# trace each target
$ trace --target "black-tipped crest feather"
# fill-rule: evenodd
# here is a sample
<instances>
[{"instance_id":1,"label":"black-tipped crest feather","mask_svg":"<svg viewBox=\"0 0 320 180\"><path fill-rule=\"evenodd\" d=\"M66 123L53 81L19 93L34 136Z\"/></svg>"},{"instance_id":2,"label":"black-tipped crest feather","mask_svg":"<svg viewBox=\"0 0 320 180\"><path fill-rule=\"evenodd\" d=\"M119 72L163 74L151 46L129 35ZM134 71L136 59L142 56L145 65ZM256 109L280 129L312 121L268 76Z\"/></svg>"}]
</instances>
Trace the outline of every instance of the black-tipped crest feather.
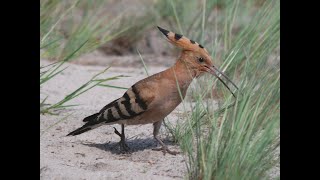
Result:
<instances>
[{"instance_id":1,"label":"black-tipped crest feather","mask_svg":"<svg viewBox=\"0 0 320 180\"><path fill-rule=\"evenodd\" d=\"M160 31L166 36L168 36L169 31L162 28L158 26L157 26Z\"/></svg>"},{"instance_id":2,"label":"black-tipped crest feather","mask_svg":"<svg viewBox=\"0 0 320 180\"><path fill-rule=\"evenodd\" d=\"M178 39L182 38L183 35L182 35L175 33L174 39L175 38L176 40L180 40Z\"/></svg>"}]
</instances>

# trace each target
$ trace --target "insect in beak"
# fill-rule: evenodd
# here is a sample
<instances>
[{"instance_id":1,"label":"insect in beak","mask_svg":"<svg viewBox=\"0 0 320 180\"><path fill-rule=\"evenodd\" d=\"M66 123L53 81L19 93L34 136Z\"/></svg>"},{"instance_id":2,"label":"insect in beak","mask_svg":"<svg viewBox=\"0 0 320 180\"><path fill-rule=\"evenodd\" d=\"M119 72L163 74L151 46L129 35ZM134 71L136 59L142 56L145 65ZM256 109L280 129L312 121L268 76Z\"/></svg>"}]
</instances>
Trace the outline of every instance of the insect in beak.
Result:
<instances>
[{"instance_id":1,"label":"insect in beak","mask_svg":"<svg viewBox=\"0 0 320 180\"><path fill-rule=\"evenodd\" d=\"M235 98L237 98L234 93L233 93L229 87L219 76L221 75L226 78L228 82L230 82L238 91L238 87L229 79L231 78L229 78L222 72L217 68L213 66L211 67L206 66L208 72L218 78L223 84L231 93Z\"/></svg>"}]
</instances>

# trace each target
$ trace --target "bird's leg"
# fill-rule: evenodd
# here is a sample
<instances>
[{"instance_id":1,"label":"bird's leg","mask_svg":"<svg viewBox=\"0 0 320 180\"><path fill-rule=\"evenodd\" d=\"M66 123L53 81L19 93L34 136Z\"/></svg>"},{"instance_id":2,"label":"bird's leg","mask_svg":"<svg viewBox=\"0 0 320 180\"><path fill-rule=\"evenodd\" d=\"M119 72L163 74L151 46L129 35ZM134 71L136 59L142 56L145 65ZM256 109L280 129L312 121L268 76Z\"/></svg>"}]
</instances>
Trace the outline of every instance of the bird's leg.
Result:
<instances>
[{"instance_id":1,"label":"bird's leg","mask_svg":"<svg viewBox=\"0 0 320 180\"><path fill-rule=\"evenodd\" d=\"M165 155L167 151L170 154L175 155L179 153L179 152L169 150L166 145L162 142L158 136L161 125L163 120L153 123L154 129L153 133L154 137L157 141L158 142L159 142L162 147L160 148L155 148L151 150L154 150L159 151L163 151L164 155Z\"/></svg>"},{"instance_id":2,"label":"bird's leg","mask_svg":"<svg viewBox=\"0 0 320 180\"><path fill-rule=\"evenodd\" d=\"M130 148L128 146L125 141L124 125L125 124L121 124L121 133L122 131L121 135L115 127L114 126L115 134L117 134L121 139L119 143L120 146L120 150L121 152L125 152L129 151Z\"/></svg>"}]
</instances>

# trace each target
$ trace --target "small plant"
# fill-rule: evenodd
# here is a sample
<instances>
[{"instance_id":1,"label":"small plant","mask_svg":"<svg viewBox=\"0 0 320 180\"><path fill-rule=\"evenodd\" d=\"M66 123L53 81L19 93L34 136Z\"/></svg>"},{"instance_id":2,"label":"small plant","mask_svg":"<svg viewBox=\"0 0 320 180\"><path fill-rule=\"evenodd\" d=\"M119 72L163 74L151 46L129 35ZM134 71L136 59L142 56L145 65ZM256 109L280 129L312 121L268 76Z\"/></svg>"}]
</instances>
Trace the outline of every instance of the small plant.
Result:
<instances>
[{"instance_id":1,"label":"small plant","mask_svg":"<svg viewBox=\"0 0 320 180\"><path fill-rule=\"evenodd\" d=\"M57 110L62 109L68 107L75 106L77 105L63 105L67 102L75 98L96 86L101 86L115 88L124 89L128 89L121 87L108 85L103 83L108 81L115 80L121 77L126 77L122 75L101 79L97 79L97 77L105 72L109 69L109 67L95 75L87 82L61 100L56 103L52 105L49 105L45 104L45 98L40 104L40 113L44 114L45 113L50 113L50 110Z\"/></svg>"},{"instance_id":2,"label":"small plant","mask_svg":"<svg viewBox=\"0 0 320 180\"><path fill-rule=\"evenodd\" d=\"M174 126L166 121L166 126L171 135L179 144L187 159L188 179L267 179L269 170L279 163L279 158L274 154L280 145L280 136L279 132L280 122L280 68L274 59L279 55L277 51L279 47L280 27L279 2L271 0L264 1L260 8L256 10L248 25L243 24L237 34L233 34L233 28L237 18L249 13L250 9L245 9L251 6L241 6L245 3L235 0L225 4L221 12L227 14L216 14L215 22L210 22L205 11L203 13L205 29L210 29L210 26L219 27L224 27L224 32L220 36L216 35L215 40L212 41L212 55L216 61L223 60L220 66L222 70L235 79L240 89L236 93L238 97L235 101L227 90L218 83L215 89L222 94L224 104L215 111L208 109L208 99L207 94L212 92L212 87L216 79L205 76L198 81L202 89L190 89L192 102L190 106L191 112L185 112L186 120ZM221 47L221 50L216 50Z\"/></svg>"},{"instance_id":3,"label":"small plant","mask_svg":"<svg viewBox=\"0 0 320 180\"><path fill-rule=\"evenodd\" d=\"M93 1L89 0L83 1L76 0L72 1L42 0L40 2L40 41L41 59L43 58L56 60L54 63L40 67L40 89L50 80L64 71L68 67L63 67L65 63L70 61L83 54L98 48L103 44L111 40L127 30L130 27L120 27L114 25L122 14L121 14L112 21L108 21L108 24L105 23L109 17L100 18L104 6L107 1ZM103 79L96 79L96 77L106 71L108 68L93 77L87 82L73 92L69 94L63 99L51 105L46 103L47 97L41 100L40 105L40 113L53 113L51 111L73 106L76 105L66 105L64 104L96 86L100 86L114 88L124 88L122 87L113 86L102 83L104 82L117 79L124 76L119 75L114 77ZM76 18L78 16L80 20Z\"/></svg>"}]
</instances>

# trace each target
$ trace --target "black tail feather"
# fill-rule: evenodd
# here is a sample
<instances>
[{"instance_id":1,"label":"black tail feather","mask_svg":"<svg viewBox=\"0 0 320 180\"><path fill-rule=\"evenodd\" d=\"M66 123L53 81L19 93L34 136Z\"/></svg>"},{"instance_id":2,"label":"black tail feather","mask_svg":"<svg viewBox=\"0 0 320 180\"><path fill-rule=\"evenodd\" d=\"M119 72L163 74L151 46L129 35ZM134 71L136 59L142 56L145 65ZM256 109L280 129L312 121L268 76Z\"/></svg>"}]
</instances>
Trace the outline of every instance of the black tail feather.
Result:
<instances>
[{"instance_id":1,"label":"black tail feather","mask_svg":"<svg viewBox=\"0 0 320 180\"><path fill-rule=\"evenodd\" d=\"M88 122L96 118L98 118L96 117L100 114L99 113L95 113L95 114L89 116L83 119L83 122Z\"/></svg>"},{"instance_id":2,"label":"black tail feather","mask_svg":"<svg viewBox=\"0 0 320 180\"><path fill-rule=\"evenodd\" d=\"M73 136L81 134L88 131L92 129L92 128L85 125L84 126L73 131L68 134L67 136L71 136L72 135Z\"/></svg>"},{"instance_id":3,"label":"black tail feather","mask_svg":"<svg viewBox=\"0 0 320 180\"><path fill-rule=\"evenodd\" d=\"M68 136L72 135L73 136L81 134L95 128L96 126L99 122L100 121L96 121L96 119L100 113L96 113L94 114L89 116L83 119L83 122L86 122L86 124L79 128L71 132L66 136Z\"/></svg>"}]
</instances>

